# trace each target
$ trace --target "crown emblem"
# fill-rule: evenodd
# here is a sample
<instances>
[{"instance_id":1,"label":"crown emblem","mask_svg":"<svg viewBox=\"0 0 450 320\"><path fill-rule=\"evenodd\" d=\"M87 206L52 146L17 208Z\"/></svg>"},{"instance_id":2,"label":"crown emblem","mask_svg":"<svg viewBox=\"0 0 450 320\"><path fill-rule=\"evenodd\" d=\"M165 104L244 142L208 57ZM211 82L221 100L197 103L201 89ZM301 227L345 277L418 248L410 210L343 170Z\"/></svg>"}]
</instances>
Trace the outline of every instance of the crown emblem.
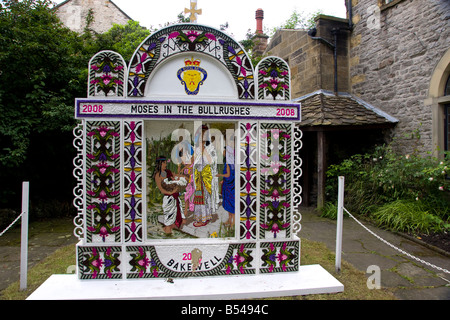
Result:
<instances>
[{"instance_id":1,"label":"crown emblem","mask_svg":"<svg viewBox=\"0 0 450 320\"><path fill-rule=\"evenodd\" d=\"M200 66L201 60L197 59L195 61L193 57L190 59L185 59L185 66L198 66L196 67Z\"/></svg>"},{"instance_id":2,"label":"crown emblem","mask_svg":"<svg viewBox=\"0 0 450 320\"><path fill-rule=\"evenodd\" d=\"M179 69L177 73L177 76L183 86L184 86L186 94L191 95L197 95L199 91L201 85L203 84L207 77L207 71L200 67L201 59L194 59L194 56L189 59L184 59L185 66Z\"/></svg>"}]
</instances>

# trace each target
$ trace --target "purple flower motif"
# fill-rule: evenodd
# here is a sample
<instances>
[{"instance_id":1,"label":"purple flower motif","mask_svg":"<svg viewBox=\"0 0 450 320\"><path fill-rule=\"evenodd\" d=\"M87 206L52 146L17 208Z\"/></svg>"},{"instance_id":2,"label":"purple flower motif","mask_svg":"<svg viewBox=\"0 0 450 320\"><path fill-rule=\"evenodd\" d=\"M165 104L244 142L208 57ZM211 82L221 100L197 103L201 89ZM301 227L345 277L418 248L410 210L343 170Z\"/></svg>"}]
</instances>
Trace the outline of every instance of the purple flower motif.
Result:
<instances>
[{"instance_id":1,"label":"purple flower motif","mask_svg":"<svg viewBox=\"0 0 450 320\"><path fill-rule=\"evenodd\" d=\"M109 65L105 65L103 69L103 72L107 73L111 72L111 69Z\"/></svg>"}]
</instances>

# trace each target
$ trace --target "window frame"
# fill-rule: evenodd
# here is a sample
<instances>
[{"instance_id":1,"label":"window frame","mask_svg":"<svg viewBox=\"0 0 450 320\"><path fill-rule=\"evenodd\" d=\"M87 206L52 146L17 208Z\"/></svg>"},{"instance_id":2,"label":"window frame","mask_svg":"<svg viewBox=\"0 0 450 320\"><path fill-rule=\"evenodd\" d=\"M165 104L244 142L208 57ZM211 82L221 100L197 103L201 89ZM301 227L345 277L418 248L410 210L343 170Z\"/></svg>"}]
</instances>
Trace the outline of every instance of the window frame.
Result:
<instances>
[{"instance_id":1,"label":"window frame","mask_svg":"<svg viewBox=\"0 0 450 320\"><path fill-rule=\"evenodd\" d=\"M381 11L382 11L389 8L394 6L403 1L405 0L391 0L390 2L386 3L386 0L378 0L378 6L379 6Z\"/></svg>"}]
</instances>

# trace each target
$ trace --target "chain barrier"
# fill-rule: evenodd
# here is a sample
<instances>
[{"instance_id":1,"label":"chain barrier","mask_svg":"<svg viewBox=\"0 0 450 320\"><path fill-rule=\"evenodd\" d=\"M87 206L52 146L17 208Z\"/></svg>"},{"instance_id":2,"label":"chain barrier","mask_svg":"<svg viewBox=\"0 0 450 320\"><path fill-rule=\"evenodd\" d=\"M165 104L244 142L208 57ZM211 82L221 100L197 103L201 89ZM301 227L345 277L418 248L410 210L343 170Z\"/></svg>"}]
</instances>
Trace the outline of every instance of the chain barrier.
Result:
<instances>
[{"instance_id":1,"label":"chain barrier","mask_svg":"<svg viewBox=\"0 0 450 320\"><path fill-rule=\"evenodd\" d=\"M344 207L345 212L362 227L371 234L384 243L394 249L411 258L423 264L443 272L449 274L450 274L450 271L446 269L439 267L428 262L418 258L393 245L373 232L365 226L359 221Z\"/></svg>"},{"instance_id":2,"label":"chain barrier","mask_svg":"<svg viewBox=\"0 0 450 320\"><path fill-rule=\"evenodd\" d=\"M22 212L7 228L0 233L0 237L4 235L3 234L7 232L19 219L20 218L21 218L24 212Z\"/></svg>"}]
</instances>

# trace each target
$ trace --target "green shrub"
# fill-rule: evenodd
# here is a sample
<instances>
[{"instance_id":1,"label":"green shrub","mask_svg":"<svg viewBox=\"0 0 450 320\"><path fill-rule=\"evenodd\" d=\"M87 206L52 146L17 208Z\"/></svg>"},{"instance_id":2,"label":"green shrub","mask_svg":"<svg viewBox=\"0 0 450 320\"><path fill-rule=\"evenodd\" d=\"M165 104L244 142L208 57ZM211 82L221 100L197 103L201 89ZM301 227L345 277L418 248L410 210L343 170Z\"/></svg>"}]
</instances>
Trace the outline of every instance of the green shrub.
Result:
<instances>
[{"instance_id":1,"label":"green shrub","mask_svg":"<svg viewBox=\"0 0 450 320\"><path fill-rule=\"evenodd\" d=\"M416 154L400 155L394 152L390 146L379 146L372 153L354 155L339 164L330 166L327 172L327 184L326 189L327 201L336 203L338 176L345 176L345 207L352 213L365 215L378 220L383 224L400 231L412 232L416 230L439 232L443 231L450 218L450 180L448 176L450 169L450 153L446 152L444 160L439 160L430 156L421 156ZM403 210L409 213L399 213Z\"/></svg>"},{"instance_id":2,"label":"green shrub","mask_svg":"<svg viewBox=\"0 0 450 320\"><path fill-rule=\"evenodd\" d=\"M371 215L378 224L389 228L396 231L405 232L414 234L421 233L429 234L430 232L439 233L450 227L450 225L445 223L443 220L436 215L430 212L431 211L429 207L421 201L402 200L398 200L387 204L380 207L375 211Z\"/></svg>"}]
</instances>

